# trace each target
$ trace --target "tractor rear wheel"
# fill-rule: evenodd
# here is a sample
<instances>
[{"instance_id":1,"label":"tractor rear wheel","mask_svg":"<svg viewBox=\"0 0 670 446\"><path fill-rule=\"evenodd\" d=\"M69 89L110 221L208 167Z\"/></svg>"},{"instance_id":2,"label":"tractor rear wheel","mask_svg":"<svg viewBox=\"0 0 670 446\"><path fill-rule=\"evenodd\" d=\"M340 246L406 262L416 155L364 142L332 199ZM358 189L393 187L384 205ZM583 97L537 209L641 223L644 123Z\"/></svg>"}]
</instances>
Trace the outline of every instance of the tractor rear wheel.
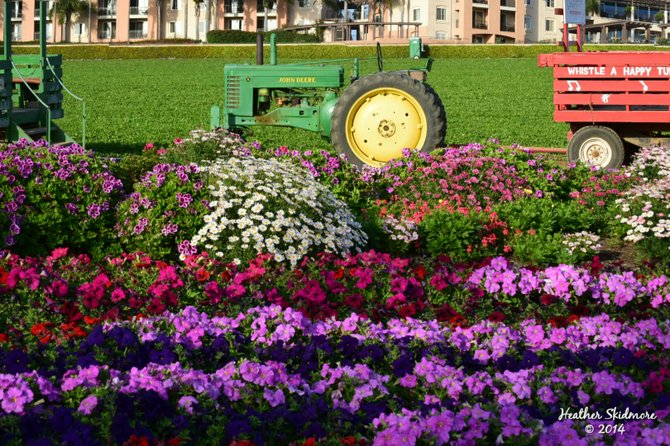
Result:
<instances>
[{"instance_id":1,"label":"tractor rear wheel","mask_svg":"<svg viewBox=\"0 0 670 446\"><path fill-rule=\"evenodd\" d=\"M440 98L431 87L403 73L382 72L369 75L353 83L344 92L337 102L331 120L331 140L338 151L347 155L350 162L360 165L365 164L378 167L392 159L401 157L404 148L428 151L443 143L446 131L446 113Z\"/></svg>"},{"instance_id":2,"label":"tractor rear wheel","mask_svg":"<svg viewBox=\"0 0 670 446\"><path fill-rule=\"evenodd\" d=\"M570 141L568 147L568 157L570 161L575 162L579 161L597 166L603 169L618 168L623 164L625 154L625 150L623 142L621 138L615 131L608 127L602 126L587 126L581 128L575 132Z\"/></svg>"}]
</instances>

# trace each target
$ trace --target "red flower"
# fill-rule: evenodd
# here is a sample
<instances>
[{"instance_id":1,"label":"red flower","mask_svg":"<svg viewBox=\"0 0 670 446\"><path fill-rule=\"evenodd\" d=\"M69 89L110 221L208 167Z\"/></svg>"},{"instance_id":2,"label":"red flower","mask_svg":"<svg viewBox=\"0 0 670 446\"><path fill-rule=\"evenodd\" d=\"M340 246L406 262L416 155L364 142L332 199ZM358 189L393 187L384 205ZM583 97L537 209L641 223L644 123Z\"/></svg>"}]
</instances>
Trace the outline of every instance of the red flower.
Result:
<instances>
[{"instance_id":1,"label":"red flower","mask_svg":"<svg viewBox=\"0 0 670 446\"><path fill-rule=\"evenodd\" d=\"M150 444L148 438L144 436L140 437L134 434L130 436L130 438L122 445L125 446L149 446Z\"/></svg>"},{"instance_id":2,"label":"red flower","mask_svg":"<svg viewBox=\"0 0 670 446\"><path fill-rule=\"evenodd\" d=\"M196 280L199 282L203 282L207 281L210 277L210 273L204 269L202 268L201 268L196 271L195 276Z\"/></svg>"},{"instance_id":3,"label":"red flower","mask_svg":"<svg viewBox=\"0 0 670 446\"><path fill-rule=\"evenodd\" d=\"M0 343L8 343L10 340L9 336L3 333L0 333Z\"/></svg>"},{"instance_id":4,"label":"red flower","mask_svg":"<svg viewBox=\"0 0 670 446\"><path fill-rule=\"evenodd\" d=\"M423 265L419 265L414 269L414 273L419 280L423 280L426 274L426 270L424 266Z\"/></svg>"},{"instance_id":5,"label":"red flower","mask_svg":"<svg viewBox=\"0 0 670 446\"><path fill-rule=\"evenodd\" d=\"M302 446L314 446L316 445L316 441L314 437L311 437L307 439L302 443Z\"/></svg>"},{"instance_id":6,"label":"red flower","mask_svg":"<svg viewBox=\"0 0 670 446\"><path fill-rule=\"evenodd\" d=\"M465 326L467 322L465 318L461 315L457 315L449 319L449 323L454 327L459 326L457 327Z\"/></svg>"},{"instance_id":7,"label":"red flower","mask_svg":"<svg viewBox=\"0 0 670 446\"><path fill-rule=\"evenodd\" d=\"M255 446L257 445L253 442L249 440L235 440L230 443L230 446Z\"/></svg>"},{"instance_id":8,"label":"red flower","mask_svg":"<svg viewBox=\"0 0 670 446\"><path fill-rule=\"evenodd\" d=\"M84 316L84 322L88 325L94 325L101 321L101 318L96 318L88 316Z\"/></svg>"},{"instance_id":9,"label":"red flower","mask_svg":"<svg viewBox=\"0 0 670 446\"><path fill-rule=\"evenodd\" d=\"M0 285L4 285L8 282L7 281L9 274L4 268L0 267Z\"/></svg>"},{"instance_id":10,"label":"red flower","mask_svg":"<svg viewBox=\"0 0 670 446\"><path fill-rule=\"evenodd\" d=\"M31 328L31 333L32 335L40 337L47 333L48 333L48 326L52 326L54 324L50 323L35 323Z\"/></svg>"},{"instance_id":11,"label":"red flower","mask_svg":"<svg viewBox=\"0 0 670 446\"><path fill-rule=\"evenodd\" d=\"M558 298L554 295L548 294L543 294L540 299L540 302L544 305L550 305L554 303L557 299Z\"/></svg>"},{"instance_id":12,"label":"red flower","mask_svg":"<svg viewBox=\"0 0 670 446\"><path fill-rule=\"evenodd\" d=\"M506 315L499 311L494 311L488 316L488 320L492 322L501 322L505 319Z\"/></svg>"},{"instance_id":13,"label":"red flower","mask_svg":"<svg viewBox=\"0 0 670 446\"><path fill-rule=\"evenodd\" d=\"M401 305L397 308L398 314L402 317L410 317L414 316L417 312L416 307L414 303L409 304L405 305Z\"/></svg>"},{"instance_id":14,"label":"red flower","mask_svg":"<svg viewBox=\"0 0 670 446\"><path fill-rule=\"evenodd\" d=\"M354 294L346 297L344 302L346 306L350 307L353 310L357 310L362 306L363 302L363 297L359 294Z\"/></svg>"}]
</instances>

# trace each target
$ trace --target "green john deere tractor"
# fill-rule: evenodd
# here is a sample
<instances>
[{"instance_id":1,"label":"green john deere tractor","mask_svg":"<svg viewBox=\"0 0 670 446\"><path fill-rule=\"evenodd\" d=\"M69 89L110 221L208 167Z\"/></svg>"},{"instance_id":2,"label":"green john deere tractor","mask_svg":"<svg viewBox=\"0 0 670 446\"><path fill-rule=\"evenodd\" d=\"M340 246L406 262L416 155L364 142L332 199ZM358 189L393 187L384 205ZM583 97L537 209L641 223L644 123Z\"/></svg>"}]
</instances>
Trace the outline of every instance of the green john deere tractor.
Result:
<instances>
[{"instance_id":1,"label":"green john deere tractor","mask_svg":"<svg viewBox=\"0 0 670 446\"><path fill-rule=\"evenodd\" d=\"M64 114L62 106L63 92L67 92L77 100L82 102L82 146L85 146L85 105L82 99L72 94L61 81L62 71L62 55L47 55L46 42L47 1L39 0L35 3L39 9L39 33L40 49L39 54L12 55L12 29L11 18L19 0L6 0L4 6L4 52L0 59L0 141L15 142L21 139L32 141L43 139L53 145L72 143L73 139L54 123L54 119L62 118Z\"/></svg>"},{"instance_id":2,"label":"green john deere tractor","mask_svg":"<svg viewBox=\"0 0 670 446\"><path fill-rule=\"evenodd\" d=\"M251 126L284 126L304 129L320 133L323 137L330 137L336 149L354 163L380 166L392 159L400 157L404 148L430 150L443 143L446 131L446 113L439 96L424 82L432 61L428 59L424 68L389 72L384 72L381 48L377 43L377 65L379 72L359 78L359 59L353 59L353 75L350 84L345 88L344 66L332 64L343 60L320 61L309 63L277 65L276 42L272 34L270 45L271 64L263 65L263 47L262 36L257 40L257 65L239 64L224 66L225 94L223 109L216 105L212 107L211 127L239 131ZM410 57L417 58L421 55L421 41L413 38L410 42Z\"/></svg>"}]
</instances>

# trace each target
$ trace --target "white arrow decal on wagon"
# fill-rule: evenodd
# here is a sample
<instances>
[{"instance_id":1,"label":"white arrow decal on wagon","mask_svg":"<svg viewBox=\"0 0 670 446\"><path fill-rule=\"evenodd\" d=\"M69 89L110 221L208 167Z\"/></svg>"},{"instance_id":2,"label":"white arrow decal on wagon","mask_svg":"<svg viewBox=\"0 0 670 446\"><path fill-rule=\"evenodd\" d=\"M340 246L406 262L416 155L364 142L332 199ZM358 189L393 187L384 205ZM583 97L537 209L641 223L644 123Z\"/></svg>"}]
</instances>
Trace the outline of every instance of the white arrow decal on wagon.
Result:
<instances>
[{"instance_id":1,"label":"white arrow decal on wagon","mask_svg":"<svg viewBox=\"0 0 670 446\"><path fill-rule=\"evenodd\" d=\"M642 84L643 88L643 92L647 92L648 91L648 87L643 80L638 81Z\"/></svg>"},{"instance_id":2,"label":"white arrow decal on wagon","mask_svg":"<svg viewBox=\"0 0 670 446\"><path fill-rule=\"evenodd\" d=\"M567 81L568 85L568 91L581 91L581 86L578 81L570 80Z\"/></svg>"}]
</instances>

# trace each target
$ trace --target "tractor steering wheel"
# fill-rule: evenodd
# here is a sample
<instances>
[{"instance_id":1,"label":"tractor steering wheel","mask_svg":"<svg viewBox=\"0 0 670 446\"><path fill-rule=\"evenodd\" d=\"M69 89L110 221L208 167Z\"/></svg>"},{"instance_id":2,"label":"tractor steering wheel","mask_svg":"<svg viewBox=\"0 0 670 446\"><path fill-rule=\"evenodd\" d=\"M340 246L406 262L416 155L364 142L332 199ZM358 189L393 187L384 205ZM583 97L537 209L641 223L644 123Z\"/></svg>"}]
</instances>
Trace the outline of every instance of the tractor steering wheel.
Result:
<instances>
[{"instance_id":1,"label":"tractor steering wheel","mask_svg":"<svg viewBox=\"0 0 670 446\"><path fill-rule=\"evenodd\" d=\"M380 43L378 42L376 43L376 47L377 63L379 72L383 72L383 57Z\"/></svg>"}]
</instances>

